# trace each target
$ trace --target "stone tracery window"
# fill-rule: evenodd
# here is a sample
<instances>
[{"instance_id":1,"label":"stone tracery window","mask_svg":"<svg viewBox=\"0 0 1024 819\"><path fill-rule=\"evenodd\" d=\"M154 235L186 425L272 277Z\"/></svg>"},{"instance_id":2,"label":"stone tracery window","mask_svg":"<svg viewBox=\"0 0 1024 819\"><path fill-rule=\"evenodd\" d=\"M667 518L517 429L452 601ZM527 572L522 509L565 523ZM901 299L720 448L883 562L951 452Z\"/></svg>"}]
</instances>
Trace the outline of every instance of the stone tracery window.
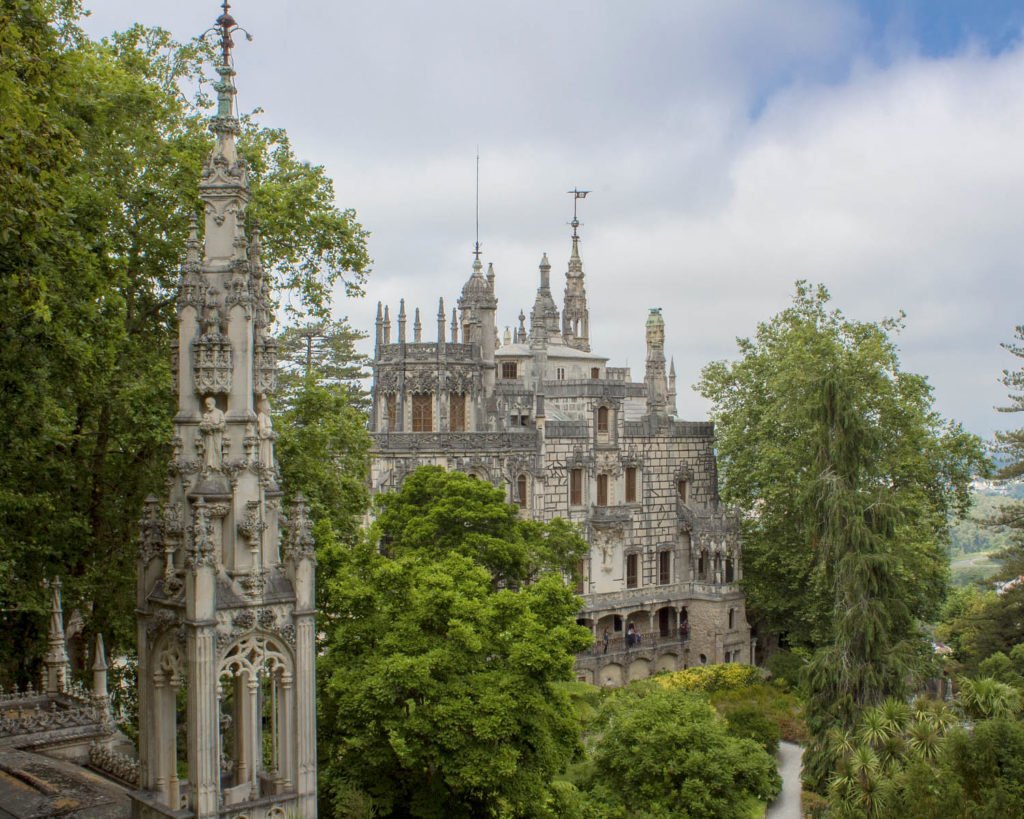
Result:
<instances>
[{"instance_id":1,"label":"stone tracery window","mask_svg":"<svg viewBox=\"0 0 1024 819\"><path fill-rule=\"evenodd\" d=\"M417 393L412 396L412 432L431 432L433 428L432 417L433 404L432 395L429 393Z\"/></svg>"},{"instance_id":2,"label":"stone tracery window","mask_svg":"<svg viewBox=\"0 0 1024 819\"><path fill-rule=\"evenodd\" d=\"M243 636L228 648L220 664L218 677L221 718L221 741L224 754L229 760L231 786L224 789L226 805L249 799L253 793L260 794L265 782L273 782L287 791L296 782L295 751L291 742L295 717L294 665L289 652L278 637L252 632Z\"/></svg>"},{"instance_id":3,"label":"stone tracery window","mask_svg":"<svg viewBox=\"0 0 1024 819\"><path fill-rule=\"evenodd\" d=\"M387 428L389 432L397 431L397 397L394 393L385 395L385 405Z\"/></svg>"},{"instance_id":4,"label":"stone tracery window","mask_svg":"<svg viewBox=\"0 0 1024 819\"><path fill-rule=\"evenodd\" d=\"M450 431L466 431L466 394L453 392L449 396L449 427Z\"/></svg>"}]
</instances>

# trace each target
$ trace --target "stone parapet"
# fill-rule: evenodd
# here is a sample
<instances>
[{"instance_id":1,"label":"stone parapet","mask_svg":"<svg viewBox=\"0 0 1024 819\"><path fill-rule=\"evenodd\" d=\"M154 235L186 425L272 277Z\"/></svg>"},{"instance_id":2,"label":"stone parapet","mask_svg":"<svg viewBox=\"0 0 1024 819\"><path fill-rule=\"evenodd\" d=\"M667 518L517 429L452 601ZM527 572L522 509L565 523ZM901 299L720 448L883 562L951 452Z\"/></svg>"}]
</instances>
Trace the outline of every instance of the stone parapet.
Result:
<instances>
[{"instance_id":1,"label":"stone parapet","mask_svg":"<svg viewBox=\"0 0 1024 819\"><path fill-rule=\"evenodd\" d=\"M536 449L538 436L535 430L527 428L520 432L471 432L437 433L372 433L373 446L372 453L377 455L385 453L418 452L490 452L511 451L532 452Z\"/></svg>"},{"instance_id":2,"label":"stone parapet","mask_svg":"<svg viewBox=\"0 0 1024 819\"><path fill-rule=\"evenodd\" d=\"M472 362L480 358L477 344L445 343L398 343L381 345L377 358L380 362L417 361L432 361L443 357L452 362Z\"/></svg>"}]
</instances>

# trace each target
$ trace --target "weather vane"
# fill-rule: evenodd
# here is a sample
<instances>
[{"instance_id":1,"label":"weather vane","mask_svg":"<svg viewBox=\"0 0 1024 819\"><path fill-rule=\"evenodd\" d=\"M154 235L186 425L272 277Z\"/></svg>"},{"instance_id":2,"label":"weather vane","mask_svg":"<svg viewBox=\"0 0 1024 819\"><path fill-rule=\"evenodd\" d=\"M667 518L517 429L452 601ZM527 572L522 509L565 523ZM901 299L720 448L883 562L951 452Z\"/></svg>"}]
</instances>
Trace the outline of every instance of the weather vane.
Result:
<instances>
[{"instance_id":1,"label":"weather vane","mask_svg":"<svg viewBox=\"0 0 1024 819\"><path fill-rule=\"evenodd\" d=\"M231 50L234 44L232 36L236 31L242 31L248 41L252 41L253 37L248 31L237 24L230 12L230 5L228 0L223 0L222 7L222 14L217 18L215 26L204 32L202 36L205 40L206 35L212 32L219 33L223 65L229 64Z\"/></svg>"},{"instance_id":2,"label":"weather vane","mask_svg":"<svg viewBox=\"0 0 1024 819\"><path fill-rule=\"evenodd\" d=\"M572 239L579 239L580 237L576 230L583 224L577 214L577 203L586 198L590 190L581 190L574 186L571 190L566 190L565 193L571 193L572 197L572 221L568 223L572 226Z\"/></svg>"}]
</instances>

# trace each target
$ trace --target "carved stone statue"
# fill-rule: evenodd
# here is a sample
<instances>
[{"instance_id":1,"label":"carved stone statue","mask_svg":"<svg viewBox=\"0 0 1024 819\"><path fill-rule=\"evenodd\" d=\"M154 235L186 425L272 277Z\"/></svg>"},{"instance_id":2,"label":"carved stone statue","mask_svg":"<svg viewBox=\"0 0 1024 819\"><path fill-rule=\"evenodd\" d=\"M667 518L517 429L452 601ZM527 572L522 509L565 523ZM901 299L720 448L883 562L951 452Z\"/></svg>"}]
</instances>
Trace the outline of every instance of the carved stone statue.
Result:
<instances>
[{"instance_id":1,"label":"carved stone statue","mask_svg":"<svg viewBox=\"0 0 1024 819\"><path fill-rule=\"evenodd\" d=\"M257 429L259 440L259 464L268 469L273 469L274 464L273 449L273 443L277 436L273 429L270 404L266 395L260 395L257 405Z\"/></svg>"},{"instance_id":2,"label":"carved stone statue","mask_svg":"<svg viewBox=\"0 0 1024 819\"><path fill-rule=\"evenodd\" d=\"M214 396L207 396L204 400L205 411L199 426L203 436L204 454L204 464L206 468L219 471L221 467L223 440L223 434L225 427L225 414L216 405Z\"/></svg>"},{"instance_id":3,"label":"carved stone statue","mask_svg":"<svg viewBox=\"0 0 1024 819\"><path fill-rule=\"evenodd\" d=\"M208 294L206 303L204 307L201 323L203 335L216 337L221 334L221 324L222 320L216 290L211 289Z\"/></svg>"}]
</instances>

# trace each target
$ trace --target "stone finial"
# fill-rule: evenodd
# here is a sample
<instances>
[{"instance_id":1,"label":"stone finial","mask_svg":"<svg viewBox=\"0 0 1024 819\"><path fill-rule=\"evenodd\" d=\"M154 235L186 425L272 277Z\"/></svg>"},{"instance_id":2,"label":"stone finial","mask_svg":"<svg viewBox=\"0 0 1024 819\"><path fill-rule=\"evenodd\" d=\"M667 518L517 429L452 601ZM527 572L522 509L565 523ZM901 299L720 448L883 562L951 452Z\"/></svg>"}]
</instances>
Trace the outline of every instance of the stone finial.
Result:
<instances>
[{"instance_id":1,"label":"stone finial","mask_svg":"<svg viewBox=\"0 0 1024 819\"><path fill-rule=\"evenodd\" d=\"M422 340L422 326L420 318L420 309L417 307L414 312L414 321L413 325L414 335L414 342L419 344Z\"/></svg>"},{"instance_id":2,"label":"stone finial","mask_svg":"<svg viewBox=\"0 0 1024 819\"><path fill-rule=\"evenodd\" d=\"M445 322L446 320L443 296L439 300L437 319L437 340L439 344L444 344L446 331Z\"/></svg>"},{"instance_id":3,"label":"stone finial","mask_svg":"<svg viewBox=\"0 0 1024 819\"><path fill-rule=\"evenodd\" d=\"M451 321L451 342L454 344L458 343L458 334L459 330L457 316L457 310L453 306L452 310Z\"/></svg>"},{"instance_id":4,"label":"stone finial","mask_svg":"<svg viewBox=\"0 0 1024 819\"><path fill-rule=\"evenodd\" d=\"M96 638L94 653L94 659L92 667L93 677L93 697L97 700L108 701L108 667L103 637L100 632Z\"/></svg>"},{"instance_id":5,"label":"stone finial","mask_svg":"<svg viewBox=\"0 0 1024 819\"><path fill-rule=\"evenodd\" d=\"M398 317L398 343L402 344L406 342L406 325L407 321L404 298L400 300L400 305Z\"/></svg>"},{"instance_id":6,"label":"stone finial","mask_svg":"<svg viewBox=\"0 0 1024 819\"><path fill-rule=\"evenodd\" d=\"M391 344L391 323L389 305L384 305L383 330L383 344Z\"/></svg>"},{"instance_id":7,"label":"stone finial","mask_svg":"<svg viewBox=\"0 0 1024 819\"><path fill-rule=\"evenodd\" d=\"M60 579L56 578L51 584L51 606L49 630L48 649L44 662L46 669L46 693L51 694L63 693L67 690L70 672L63 621L62 598L61 593L62 585Z\"/></svg>"},{"instance_id":8,"label":"stone finial","mask_svg":"<svg viewBox=\"0 0 1024 819\"><path fill-rule=\"evenodd\" d=\"M493 263L488 263L487 274L487 281L493 294L493 290L494 292L495 275L494 267Z\"/></svg>"}]
</instances>

